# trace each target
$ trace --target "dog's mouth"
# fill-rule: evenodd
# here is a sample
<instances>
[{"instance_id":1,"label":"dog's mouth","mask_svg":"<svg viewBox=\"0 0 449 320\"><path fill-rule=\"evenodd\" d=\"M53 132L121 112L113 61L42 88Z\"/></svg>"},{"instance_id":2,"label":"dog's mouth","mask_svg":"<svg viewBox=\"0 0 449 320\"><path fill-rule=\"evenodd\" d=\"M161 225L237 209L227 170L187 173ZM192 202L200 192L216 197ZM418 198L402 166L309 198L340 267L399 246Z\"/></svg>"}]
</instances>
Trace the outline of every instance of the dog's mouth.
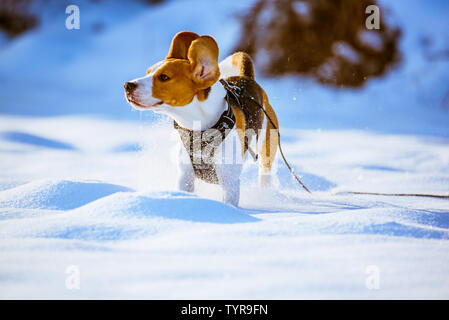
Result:
<instances>
[{"instance_id":1,"label":"dog's mouth","mask_svg":"<svg viewBox=\"0 0 449 320\"><path fill-rule=\"evenodd\" d=\"M128 101L132 104L141 108L151 108L159 106L163 104L165 103L161 100L158 101L150 105L144 105L132 99L128 98Z\"/></svg>"}]
</instances>

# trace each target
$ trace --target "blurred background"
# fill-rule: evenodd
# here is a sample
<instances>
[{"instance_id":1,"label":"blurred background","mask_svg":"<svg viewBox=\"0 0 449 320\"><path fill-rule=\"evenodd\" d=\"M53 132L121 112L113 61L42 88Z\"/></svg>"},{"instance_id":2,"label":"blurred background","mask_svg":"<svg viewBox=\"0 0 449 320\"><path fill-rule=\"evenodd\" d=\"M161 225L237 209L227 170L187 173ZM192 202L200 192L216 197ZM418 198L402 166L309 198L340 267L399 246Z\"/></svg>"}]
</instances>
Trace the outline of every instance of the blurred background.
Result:
<instances>
[{"instance_id":1,"label":"blurred background","mask_svg":"<svg viewBox=\"0 0 449 320\"><path fill-rule=\"evenodd\" d=\"M84 115L115 119L138 120L144 118L150 121L159 117L149 112L141 114L126 104L122 88L123 82L143 75L147 67L165 58L172 36L183 29L212 36L218 41L221 60L236 50L249 52L256 62L256 78L266 90L280 118L281 127L312 129L359 129L395 133L416 134L449 137L449 2L445 0L420 1L416 0L377 1L359 0L253 0L231 1L181 0L75 1L40 0L0 0L0 114L40 117L68 115ZM380 7L380 30L368 30L365 25L366 18L365 7L374 4ZM65 10L68 4L78 5L80 10L80 29L68 30L65 25L68 15Z\"/></svg>"}]
</instances>

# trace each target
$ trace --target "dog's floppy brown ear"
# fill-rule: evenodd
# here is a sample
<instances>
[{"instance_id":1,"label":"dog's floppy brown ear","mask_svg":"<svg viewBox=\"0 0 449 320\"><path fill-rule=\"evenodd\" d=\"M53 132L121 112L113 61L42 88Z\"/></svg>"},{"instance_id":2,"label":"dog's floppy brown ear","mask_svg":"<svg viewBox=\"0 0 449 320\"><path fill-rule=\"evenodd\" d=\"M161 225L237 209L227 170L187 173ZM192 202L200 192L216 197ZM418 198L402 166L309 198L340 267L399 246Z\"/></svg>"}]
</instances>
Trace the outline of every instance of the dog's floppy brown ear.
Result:
<instances>
[{"instance_id":1,"label":"dog's floppy brown ear","mask_svg":"<svg viewBox=\"0 0 449 320\"><path fill-rule=\"evenodd\" d=\"M166 59L172 58L183 59L187 59L188 50L191 44L194 40L200 37L198 34L191 32L183 31L178 33L173 37L169 51Z\"/></svg>"},{"instance_id":2,"label":"dog's floppy brown ear","mask_svg":"<svg viewBox=\"0 0 449 320\"><path fill-rule=\"evenodd\" d=\"M201 36L193 41L190 45L187 56L192 66L192 73L194 82L196 83L199 89L206 89L218 81L220 74L218 64L219 49L217 44L213 38L209 36Z\"/></svg>"}]
</instances>

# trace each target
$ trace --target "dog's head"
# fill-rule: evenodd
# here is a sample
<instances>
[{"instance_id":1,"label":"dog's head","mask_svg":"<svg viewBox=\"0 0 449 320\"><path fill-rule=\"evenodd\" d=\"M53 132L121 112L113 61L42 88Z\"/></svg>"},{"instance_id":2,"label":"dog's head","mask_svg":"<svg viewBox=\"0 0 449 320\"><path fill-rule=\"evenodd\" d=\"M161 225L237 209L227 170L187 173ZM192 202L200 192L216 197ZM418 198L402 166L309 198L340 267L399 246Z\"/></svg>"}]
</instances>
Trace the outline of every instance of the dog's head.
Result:
<instances>
[{"instance_id":1,"label":"dog's head","mask_svg":"<svg viewBox=\"0 0 449 320\"><path fill-rule=\"evenodd\" d=\"M127 101L135 108L141 110L156 110L162 107L179 107L184 106L190 103L196 95L201 96L201 92L213 85L219 78L220 74L218 64L218 47L214 39L209 36L200 36L194 33L185 31L176 34L172 40L169 52L165 59L148 68L146 76L127 82L124 84Z\"/></svg>"}]
</instances>

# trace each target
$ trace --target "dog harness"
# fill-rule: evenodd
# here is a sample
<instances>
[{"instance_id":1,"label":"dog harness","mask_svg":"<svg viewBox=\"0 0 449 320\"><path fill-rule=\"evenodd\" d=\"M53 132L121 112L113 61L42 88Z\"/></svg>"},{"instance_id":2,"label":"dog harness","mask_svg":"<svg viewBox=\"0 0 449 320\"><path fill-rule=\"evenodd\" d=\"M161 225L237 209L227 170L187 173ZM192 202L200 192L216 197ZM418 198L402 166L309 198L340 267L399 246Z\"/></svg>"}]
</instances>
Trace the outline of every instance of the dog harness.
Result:
<instances>
[{"instance_id":1,"label":"dog harness","mask_svg":"<svg viewBox=\"0 0 449 320\"><path fill-rule=\"evenodd\" d=\"M225 87L227 93L225 97L227 104L227 108L221 115L217 122L211 128L204 130L192 130L182 127L174 120L174 127L178 132L182 142L190 158L194 173L196 177L209 183L217 184L219 183L214 162L214 153L237 123L233 108L238 108L243 111L245 118L245 129L253 129L257 136L258 131L261 127L263 116L262 111L257 107L252 99L239 99L234 95ZM262 98L257 89L259 88L255 81L246 77L231 77L226 79L226 85L233 85L233 88L241 91L246 90L251 93L261 103ZM249 149L254 159L258 157L248 147L250 137L245 136L244 147L244 151ZM196 142L201 140L201 143Z\"/></svg>"},{"instance_id":2,"label":"dog harness","mask_svg":"<svg viewBox=\"0 0 449 320\"><path fill-rule=\"evenodd\" d=\"M221 144L234 126L235 124L235 116L229 103L227 109L222 114L215 125L209 129L201 131L195 131L182 127L174 120L174 127L179 133L181 140L189 155L194 172L196 177L210 183L218 184L219 183L214 164L213 159L215 151ZM201 139L201 145L199 146L199 150L196 150L194 143L194 139ZM208 134L210 133L218 133L222 137L218 137L214 134Z\"/></svg>"}]
</instances>

